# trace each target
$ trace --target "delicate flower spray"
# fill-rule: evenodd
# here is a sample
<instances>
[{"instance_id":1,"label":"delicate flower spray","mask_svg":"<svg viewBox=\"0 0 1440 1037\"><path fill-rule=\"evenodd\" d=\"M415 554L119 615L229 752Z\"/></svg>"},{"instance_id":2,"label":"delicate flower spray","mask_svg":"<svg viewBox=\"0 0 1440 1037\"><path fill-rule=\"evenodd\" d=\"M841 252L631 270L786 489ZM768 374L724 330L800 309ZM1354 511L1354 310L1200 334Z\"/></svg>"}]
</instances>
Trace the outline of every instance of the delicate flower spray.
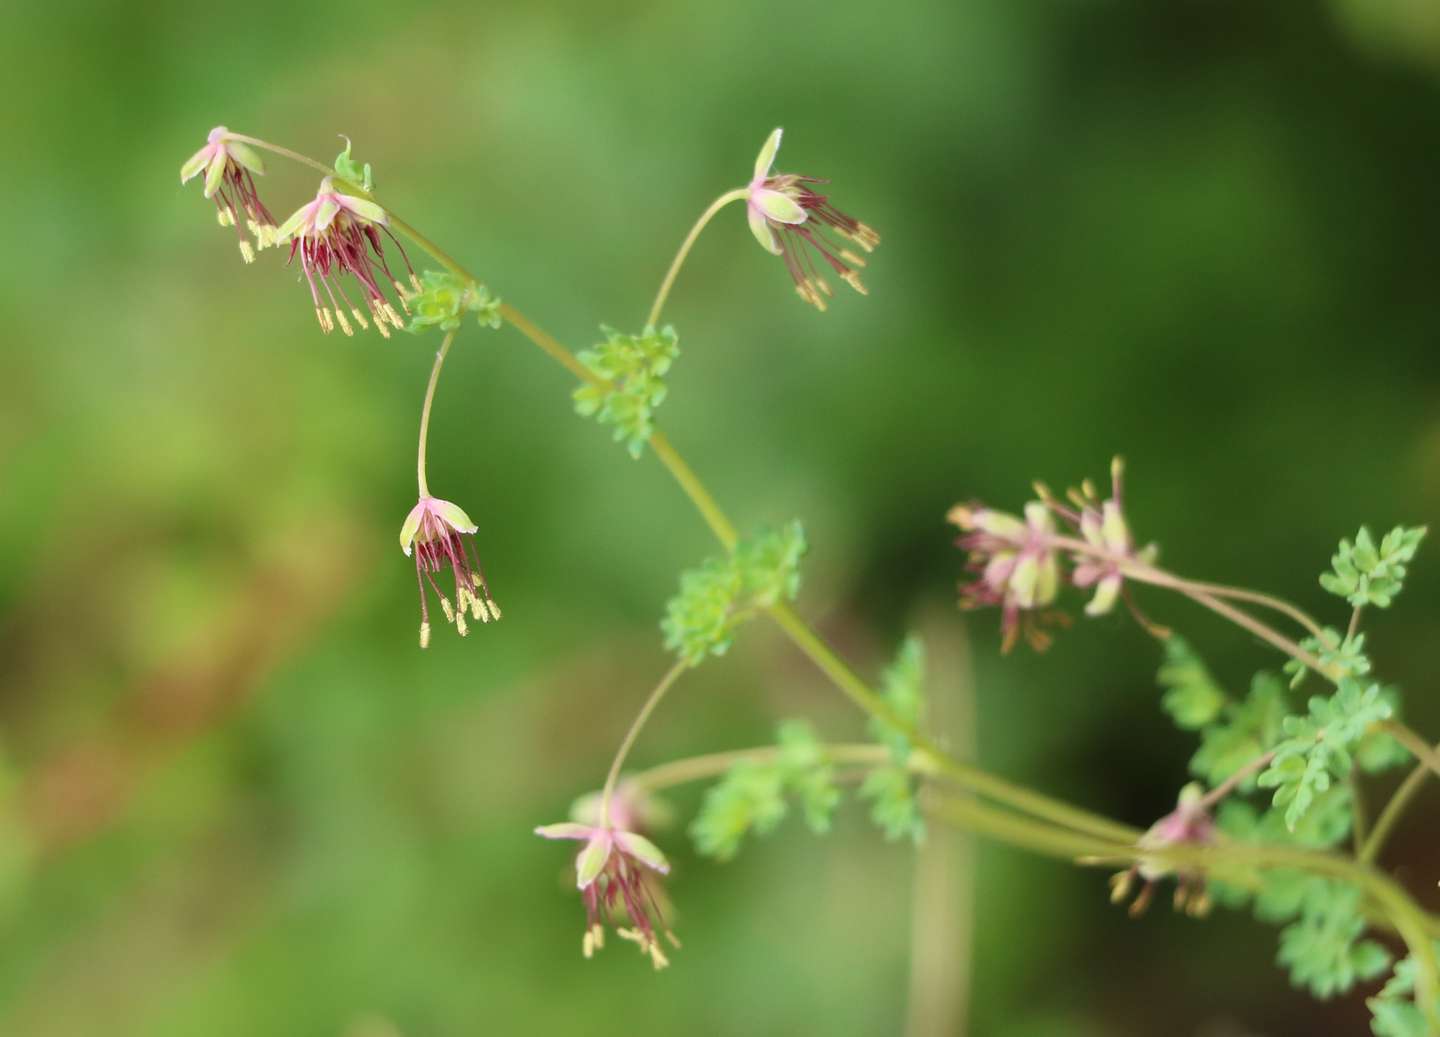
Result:
<instances>
[{"instance_id":1,"label":"delicate flower spray","mask_svg":"<svg viewBox=\"0 0 1440 1037\"><path fill-rule=\"evenodd\" d=\"M806 541L798 521L742 537L690 465L654 424L680 340L659 318L687 254L716 212L744 201L750 229L765 251L781 257L802 300L825 310L833 277L864 293L860 272L880 239L873 229L835 208L815 177L773 172L781 130L767 137L749 182L716 197L682 240L640 332L605 329L604 340L578 356L498 298L457 261L375 199L370 169L351 160L349 143L332 166L220 126L181 170L182 183L202 174L223 226L246 224L256 246L239 233L242 257L284 239L308 282L321 330L396 329L443 331L422 406L417 464L418 499L401 526L400 547L414 559L421 606L420 645L429 645L432 600L458 632L500 618L474 546L477 525L460 505L430 494L425 473L429 420L445 356L469 317L485 328L512 327L577 378L576 412L612 427L633 458L652 453L695 507L723 550L685 573L660 625L674 661L628 728L599 793L577 802L568 821L535 829L542 838L579 841L574 877L587 915L581 950L590 957L611 928L660 969L675 942L662 883L671 863L648 834L659 818L651 794L680 783L714 779L690 828L698 852L726 861L746 839L772 830L793 808L815 832L824 832L845 794L839 774L861 777L855 792L889 839L923 841L928 822L941 822L1083 865L1118 866L1112 894L1141 912L1161 878L1176 877L1176 907L1198 917L1215 903L1254 902L1259 918L1281 924L1279 960L1296 983L1324 999L1394 971L1370 1001L1377 1037L1440 1033L1440 964L1433 939L1440 927L1380 865L1385 842L1428 774L1440 774L1440 754L1397 718L1397 690L1374 680L1362 620L1392 606L1426 530L1400 527L1377 539L1366 529L1343 541L1320 585L1350 606L1344 632L1267 593L1184 578L1159 567L1155 547L1139 547L1131 531L1118 459L1107 498L1086 482L1060 500L1039 483L1019 515L970 502L949 511L971 575L959 588L962 607L999 609L1003 650L1024 639L1043 649L1068 586L1087 591L1086 616L1105 616L1122 600L1146 631L1165 640L1162 707L1200 742L1175 810L1143 830L1001 778L954 756L928 734L924 651L912 637L876 682L869 681L794 611ZM775 744L674 760L622 778L622 768L650 716L684 671L723 656L747 622L769 618L869 720L870 742L824 744L803 720L782 723ZM1213 677L1185 643L1141 614L1131 592L1138 586L1171 592L1224 618L1284 657L1289 681L1261 670L1242 696ZM263 150L320 172L320 191L278 228L255 191ZM1368 825L1359 809L1361 776L1408 762L1416 768ZM397 236L409 238L442 266L417 277ZM1291 689L1307 677L1327 683L1326 692L1297 703ZM1384 928L1406 947L1403 961L1365 932ZM405 269L397 277L384 245L389 241Z\"/></svg>"}]
</instances>

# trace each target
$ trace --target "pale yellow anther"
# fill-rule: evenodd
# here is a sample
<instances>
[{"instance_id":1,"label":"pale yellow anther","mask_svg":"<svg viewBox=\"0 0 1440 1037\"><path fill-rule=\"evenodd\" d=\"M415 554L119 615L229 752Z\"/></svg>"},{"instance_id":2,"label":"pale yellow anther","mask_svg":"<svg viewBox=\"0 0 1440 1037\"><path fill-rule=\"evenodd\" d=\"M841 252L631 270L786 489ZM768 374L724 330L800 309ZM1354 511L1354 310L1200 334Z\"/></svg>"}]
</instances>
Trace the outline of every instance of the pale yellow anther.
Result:
<instances>
[{"instance_id":1,"label":"pale yellow anther","mask_svg":"<svg viewBox=\"0 0 1440 1037\"><path fill-rule=\"evenodd\" d=\"M383 304L383 311L385 315L397 329L404 329L404 323L392 305L388 301Z\"/></svg>"},{"instance_id":2,"label":"pale yellow anther","mask_svg":"<svg viewBox=\"0 0 1440 1037\"><path fill-rule=\"evenodd\" d=\"M352 307L351 310L352 315L359 326L363 330L368 329L369 325L362 311L357 307Z\"/></svg>"},{"instance_id":3,"label":"pale yellow anther","mask_svg":"<svg viewBox=\"0 0 1440 1037\"><path fill-rule=\"evenodd\" d=\"M409 278L414 294L421 294L423 290L421 283L417 275L412 272Z\"/></svg>"},{"instance_id":4,"label":"pale yellow anther","mask_svg":"<svg viewBox=\"0 0 1440 1037\"><path fill-rule=\"evenodd\" d=\"M335 315L338 321L342 331L346 336L353 337L354 332L344 312L337 308Z\"/></svg>"},{"instance_id":5,"label":"pale yellow anther","mask_svg":"<svg viewBox=\"0 0 1440 1037\"><path fill-rule=\"evenodd\" d=\"M858 273L852 270L842 275L842 279L846 281L854 290L863 295L868 295L868 291L863 284Z\"/></svg>"},{"instance_id":6,"label":"pale yellow anther","mask_svg":"<svg viewBox=\"0 0 1440 1037\"><path fill-rule=\"evenodd\" d=\"M421 622L419 633L419 644L421 649L428 648L430 642L431 632L431 628L429 622Z\"/></svg>"},{"instance_id":7,"label":"pale yellow anther","mask_svg":"<svg viewBox=\"0 0 1440 1037\"><path fill-rule=\"evenodd\" d=\"M841 259L847 263L853 266L864 268L867 264L865 259L847 249L842 249L839 254Z\"/></svg>"},{"instance_id":8,"label":"pale yellow anther","mask_svg":"<svg viewBox=\"0 0 1440 1037\"><path fill-rule=\"evenodd\" d=\"M392 285L396 292L397 296L401 301L401 305L407 315L411 312L408 306L408 294L406 288L397 281L392 279Z\"/></svg>"},{"instance_id":9,"label":"pale yellow anther","mask_svg":"<svg viewBox=\"0 0 1440 1037\"><path fill-rule=\"evenodd\" d=\"M326 311L318 307L315 311L318 323L322 331L328 334L331 328L327 322L328 319Z\"/></svg>"},{"instance_id":10,"label":"pale yellow anther","mask_svg":"<svg viewBox=\"0 0 1440 1037\"><path fill-rule=\"evenodd\" d=\"M454 623L455 619L455 611L448 599L442 597L440 601L442 609L448 623Z\"/></svg>"},{"instance_id":11,"label":"pale yellow anther","mask_svg":"<svg viewBox=\"0 0 1440 1037\"><path fill-rule=\"evenodd\" d=\"M455 613L455 623L457 631L461 637L468 635L468 627L464 612L458 609Z\"/></svg>"},{"instance_id":12,"label":"pale yellow anther","mask_svg":"<svg viewBox=\"0 0 1440 1037\"><path fill-rule=\"evenodd\" d=\"M254 249L249 241L242 239L238 243L239 250L245 263L253 263L255 256Z\"/></svg>"},{"instance_id":13,"label":"pale yellow anther","mask_svg":"<svg viewBox=\"0 0 1440 1037\"><path fill-rule=\"evenodd\" d=\"M827 297L833 294L828 282L822 278L817 277L812 279L812 284L822 293Z\"/></svg>"}]
</instances>

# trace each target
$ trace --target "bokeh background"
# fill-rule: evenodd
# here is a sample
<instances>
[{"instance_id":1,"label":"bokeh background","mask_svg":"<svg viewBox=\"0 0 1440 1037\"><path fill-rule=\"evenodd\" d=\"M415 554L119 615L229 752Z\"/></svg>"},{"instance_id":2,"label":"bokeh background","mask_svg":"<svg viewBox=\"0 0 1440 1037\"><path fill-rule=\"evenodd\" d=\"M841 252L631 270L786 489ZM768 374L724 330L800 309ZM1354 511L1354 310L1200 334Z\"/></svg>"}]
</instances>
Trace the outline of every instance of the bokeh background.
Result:
<instances>
[{"instance_id":1,"label":"bokeh background","mask_svg":"<svg viewBox=\"0 0 1440 1037\"><path fill-rule=\"evenodd\" d=\"M679 238L710 197L743 181L769 128L787 127L781 168L833 176L835 198L884 233L863 300L846 294L824 317L801 305L732 209L702 239L667 310L684 346L661 422L744 527L804 517L812 544L800 605L866 674L876 674L909 628L930 636L938 709L974 708L965 731L986 767L1139 825L1169 809L1191 748L1158 709L1156 645L1122 616L1078 624L1045 655L998 656L995 616L955 613L956 556L942 515L959 498L1018 506L1032 477L1064 486L1128 456L1132 521L1180 573L1268 588L1343 622L1314 580L1341 534L1440 518L1440 317L1434 256L1440 236L1440 8L1427 0L789 3L250 3L234 8L166 2L9 4L0 49L6 249L0 263L0 787L0 1033L33 1037L547 1034L880 1034L962 1032L1001 1037L1365 1033L1363 1004L1314 1004L1273 967L1274 932L1236 914L1194 923L1157 909L1137 924L1107 904L1103 877L1000 848L945 845L915 909L916 860L851 808L827 839L793 821L725 866L696 858L680 828L666 836L683 950L659 977L623 948L581 961L581 907L566 889L566 852L529 834L598 782L632 713L665 664L656 621L679 571L715 550L702 526L653 460L634 461L570 409L568 377L511 331L464 333L439 388L430 485L472 512L505 622L417 651L414 576L394 537L413 499L413 435L434 339L319 336L305 290L272 252L247 269L180 166L217 122L329 159L344 132L375 167L381 196L572 347L639 322ZM857 738L864 724L771 628L752 626L731 655L687 677L637 747L635 765L767 741L778 717L806 714L830 738ZM1428 548L1398 606L1370 627L1382 672L1408 689L1410 722L1440 732L1433 674L1440 566ZM1182 602L1144 596L1235 687L1274 656ZM1391 863L1433 909L1435 791L1396 837ZM309 172L275 160L261 190L282 217L314 188ZM911 1001L912 917L937 972Z\"/></svg>"}]
</instances>

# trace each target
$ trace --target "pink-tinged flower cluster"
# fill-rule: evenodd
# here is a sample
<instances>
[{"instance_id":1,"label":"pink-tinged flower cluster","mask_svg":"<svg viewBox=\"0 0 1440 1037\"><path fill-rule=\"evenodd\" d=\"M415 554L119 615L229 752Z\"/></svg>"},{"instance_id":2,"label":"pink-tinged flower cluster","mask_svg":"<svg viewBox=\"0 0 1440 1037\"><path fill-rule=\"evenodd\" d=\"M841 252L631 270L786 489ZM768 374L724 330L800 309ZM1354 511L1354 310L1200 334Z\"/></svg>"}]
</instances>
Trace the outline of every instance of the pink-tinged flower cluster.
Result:
<instances>
[{"instance_id":1,"label":"pink-tinged flower cluster","mask_svg":"<svg viewBox=\"0 0 1440 1037\"><path fill-rule=\"evenodd\" d=\"M1073 509L1053 499L1043 487L1039 487L1047 505L1073 527L1083 539L1088 550L1073 552L1074 567L1071 577L1072 584L1081 588L1095 587L1095 593L1084 611L1091 616L1103 615L1112 610L1122 590L1125 564L1151 564L1158 553L1158 548L1152 544L1137 550L1123 510L1123 460L1116 456L1111 465L1112 495L1102 501L1088 480L1078 489L1072 489L1069 494Z\"/></svg>"},{"instance_id":2,"label":"pink-tinged flower cluster","mask_svg":"<svg viewBox=\"0 0 1440 1037\"><path fill-rule=\"evenodd\" d=\"M873 229L836 209L825 195L816 192L812 186L828 182L811 176L771 173L783 134L779 127L768 137L757 158L752 179L746 190L749 225L763 248L783 259L801 298L824 312L831 289L819 265L824 264L859 293L867 294L858 272L867 265L862 257L848 246L852 245L868 254L879 244L879 236Z\"/></svg>"},{"instance_id":3,"label":"pink-tinged flower cluster","mask_svg":"<svg viewBox=\"0 0 1440 1037\"><path fill-rule=\"evenodd\" d=\"M274 219L259 198L253 177L264 174L264 165L259 153L243 141L232 136L226 127L218 126L210 131L206 144L181 167L180 176L182 185L204 171L204 196L215 201L219 225L236 227L239 249L245 263L253 262L256 248L263 248L276 242L277 230ZM240 229L241 216L256 243L253 248Z\"/></svg>"},{"instance_id":4,"label":"pink-tinged flower cluster","mask_svg":"<svg viewBox=\"0 0 1440 1037\"><path fill-rule=\"evenodd\" d=\"M492 598L473 544L473 535L478 528L458 505L426 495L421 497L402 525L399 542L405 554L415 559L421 606L420 647L429 647L430 627L426 587L437 597L446 619L463 637L468 631L466 612L475 620L487 623L501 618L501 611ZM455 589L453 600L442 589L436 578L447 570L452 574Z\"/></svg>"},{"instance_id":5,"label":"pink-tinged flower cluster","mask_svg":"<svg viewBox=\"0 0 1440 1037\"><path fill-rule=\"evenodd\" d=\"M298 257L310 288L317 318L322 330L328 334L338 324L346 335L354 334L346 310L363 330L369 326L365 312L383 337L389 338L391 328L404 328L404 322L381 288L382 279L392 286L402 308L408 314L408 294L421 288L402 246L388 227L389 217L383 208L368 200L335 192L331 177L324 178L315 198L292 214L276 233L277 241L291 240L290 261ZM395 245L407 270L409 286L408 290L392 273L383 251L382 232ZM349 273L363 295L364 309L354 303L345 290L342 275Z\"/></svg>"},{"instance_id":6,"label":"pink-tinged flower cluster","mask_svg":"<svg viewBox=\"0 0 1440 1037\"><path fill-rule=\"evenodd\" d=\"M1094 591L1085 611L1090 617L1109 613L1125 591L1124 579L1155 575L1150 567L1158 551L1154 544L1137 550L1124 513L1121 459L1112 462L1112 496L1102 501L1089 481L1069 492L1069 505L1056 499L1042 483L1034 484L1040 499L1025 506L1023 519L976 504L954 506L947 518L963 531L956 544L968 552L967 568L979 576L960 588L960 605L965 608L997 606L1002 610L1003 650L1009 651L1022 631L1035 649L1047 648L1050 638L1040 627L1044 621L1068 622L1068 616L1048 609L1065 583ZM1126 593L1125 601L1136 621L1158 637L1169 633L1146 618Z\"/></svg>"},{"instance_id":7,"label":"pink-tinged flower cluster","mask_svg":"<svg viewBox=\"0 0 1440 1037\"><path fill-rule=\"evenodd\" d=\"M670 871L663 853L644 836L612 826L587 825L569 822L535 828L535 833L547 839L573 839L585 842L575 861L577 884L587 911L586 930L582 939L582 951L587 959L603 946L605 926L610 925L621 938L634 942L658 970L669 964L659 942L661 934L676 948L680 944L665 925L657 879ZM618 925L622 914L629 926Z\"/></svg>"},{"instance_id":8,"label":"pink-tinged flower cluster","mask_svg":"<svg viewBox=\"0 0 1440 1037\"><path fill-rule=\"evenodd\" d=\"M1025 506L1023 519L982 506L960 504L950 510L948 520L963 531L956 544L969 553L967 568L978 576L974 581L960 586L960 606L969 609L998 605L1002 613L1002 649L1009 652L1023 629L1029 642L1038 650L1048 646L1049 638L1036 622L1042 610L1054 602L1062 580L1052 514L1042 502L1031 502ZM1021 622L1027 613L1031 621Z\"/></svg>"},{"instance_id":9,"label":"pink-tinged flower cluster","mask_svg":"<svg viewBox=\"0 0 1440 1037\"><path fill-rule=\"evenodd\" d=\"M1193 869L1178 868L1161 860L1142 858L1139 863L1113 877L1111 881L1113 904L1127 900L1138 879L1142 884L1129 909L1132 917L1142 914L1150 904L1157 881L1172 873L1176 876L1176 888L1173 901L1175 910L1199 917L1208 912L1210 905L1203 873ZM1216 841L1217 827L1209 811L1205 797L1199 785L1192 783L1182 788L1176 809L1152 825L1139 840L1139 849L1152 851L1181 846L1209 846Z\"/></svg>"}]
</instances>

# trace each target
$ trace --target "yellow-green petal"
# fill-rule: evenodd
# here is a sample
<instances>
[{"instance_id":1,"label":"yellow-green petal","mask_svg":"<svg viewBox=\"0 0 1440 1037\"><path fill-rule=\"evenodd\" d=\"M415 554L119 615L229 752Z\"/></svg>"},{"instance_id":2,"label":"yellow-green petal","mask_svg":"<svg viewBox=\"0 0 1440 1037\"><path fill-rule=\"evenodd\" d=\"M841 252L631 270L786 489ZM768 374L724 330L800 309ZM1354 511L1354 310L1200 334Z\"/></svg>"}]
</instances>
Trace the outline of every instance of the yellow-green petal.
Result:
<instances>
[{"instance_id":1,"label":"yellow-green petal","mask_svg":"<svg viewBox=\"0 0 1440 1037\"><path fill-rule=\"evenodd\" d=\"M334 195L328 194L317 200L317 206L314 219L314 230L323 231L328 228L341 208Z\"/></svg>"},{"instance_id":2,"label":"yellow-green petal","mask_svg":"<svg viewBox=\"0 0 1440 1037\"><path fill-rule=\"evenodd\" d=\"M780 255L782 251L777 240L774 232L764 215L755 206L748 206L748 218L750 227L755 237L763 248L776 255Z\"/></svg>"},{"instance_id":3,"label":"yellow-green petal","mask_svg":"<svg viewBox=\"0 0 1440 1037\"><path fill-rule=\"evenodd\" d=\"M754 177L763 178L769 174L782 139L783 129L777 127L770 135L762 147L757 157L754 169Z\"/></svg>"},{"instance_id":4,"label":"yellow-green petal","mask_svg":"<svg viewBox=\"0 0 1440 1037\"><path fill-rule=\"evenodd\" d=\"M181 184L185 183L200 173L205 167L209 160L211 153L211 146L207 144L198 151L182 165L180 172Z\"/></svg>"},{"instance_id":5,"label":"yellow-green petal","mask_svg":"<svg viewBox=\"0 0 1440 1037\"><path fill-rule=\"evenodd\" d=\"M410 556L413 542L420 526L424 510L423 502L417 504L409 513L404 521L399 535L400 545L405 555Z\"/></svg>"},{"instance_id":6,"label":"yellow-green petal","mask_svg":"<svg viewBox=\"0 0 1440 1037\"><path fill-rule=\"evenodd\" d=\"M311 202L302 206L285 221L276 231L276 240L278 244L295 236L307 218L315 203Z\"/></svg>"},{"instance_id":7,"label":"yellow-green petal","mask_svg":"<svg viewBox=\"0 0 1440 1037\"><path fill-rule=\"evenodd\" d=\"M263 175L265 171L263 160L257 151L245 143L231 139L226 141L225 146L230 156L237 162L253 173Z\"/></svg>"},{"instance_id":8,"label":"yellow-green petal","mask_svg":"<svg viewBox=\"0 0 1440 1037\"><path fill-rule=\"evenodd\" d=\"M577 887L582 890L591 885L602 872L611 851L611 840L608 835L600 834L593 838L578 855L576 860L577 878Z\"/></svg>"},{"instance_id":9,"label":"yellow-green petal","mask_svg":"<svg viewBox=\"0 0 1440 1037\"><path fill-rule=\"evenodd\" d=\"M669 863L661 850L652 842L644 837L632 832L617 833L615 838L621 849L654 870L663 874L669 872Z\"/></svg>"},{"instance_id":10,"label":"yellow-green petal","mask_svg":"<svg viewBox=\"0 0 1440 1037\"><path fill-rule=\"evenodd\" d=\"M227 160L226 154L223 148L216 148L206 171L204 196L208 198L213 196L221 185Z\"/></svg>"},{"instance_id":11,"label":"yellow-green petal","mask_svg":"<svg viewBox=\"0 0 1440 1037\"><path fill-rule=\"evenodd\" d=\"M807 218L804 209L788 195L778 191L763 188L751 192L750 199L751 204L759 209L766 216L778 222L789 224L803 223Z\"/></svg>"},{"instance_id":12,"label":"yellow-green petal","mask_svg":"<svg viewBox=\"0 0 1440 1037\"><path fill-rule=\"evenodd\" d=\"M432 510L445 522L457 531L461 533L471 534L476 532L478 527L470 518L462 508L451 502L437 499L432 501Z\"/></svg>"},{"instance_id":13,"label":"yellow-green petal","mask_svg":"<svg viewBox=\"0 0 1440 1037\"><path fill-rule=\"evenodd\" d=\"M388 216L384 209L377 204L357 197L346 195L338 195L338 199L343 206L361 218L382 225L388 223Z\"/></svg>"}]
</instances>

